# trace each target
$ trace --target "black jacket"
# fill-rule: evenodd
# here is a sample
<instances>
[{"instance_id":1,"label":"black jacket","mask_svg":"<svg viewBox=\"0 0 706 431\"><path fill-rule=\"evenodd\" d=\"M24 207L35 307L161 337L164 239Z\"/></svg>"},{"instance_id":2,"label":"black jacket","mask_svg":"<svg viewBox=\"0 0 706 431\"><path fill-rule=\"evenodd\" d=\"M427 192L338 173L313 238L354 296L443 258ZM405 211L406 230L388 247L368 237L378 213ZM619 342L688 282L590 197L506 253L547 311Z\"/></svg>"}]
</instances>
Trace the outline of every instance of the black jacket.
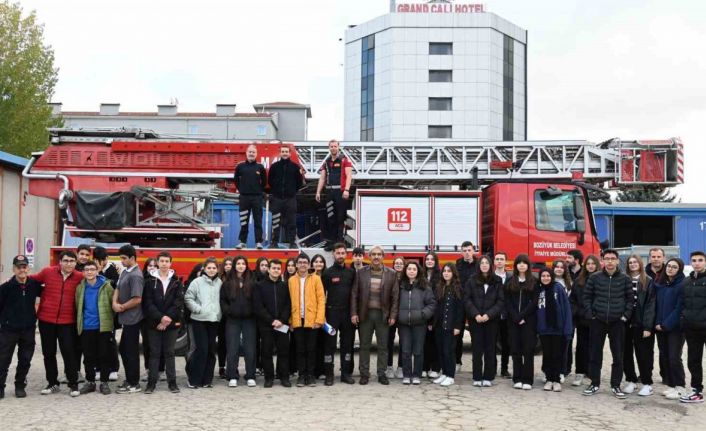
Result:
<instances>
[{"instance_id":1,"label":"black jacket","mask_svg":"<svg viewBox=\"0 0 706 431\"><path fill-rule=\"evenodd\" d=\"M278 320L284 324L288 324L291 313L291 303L288 286L284 281L279 280L274 282L268 277L255 284L253 291L253 298L252 303L254 311L257 317L259 326L266 328L271 328L273 320Z\"/></svg>"},{"instance_id":2,"label":"black jacket","mask_svg":"<svg viewBox=\"0 0 706 431\"><path fill-rule=\"evenodd\" d=\"M477 274L469 278L464 289L464 303L467 318L473 323L476 316L486 314L490 317L490 320L498 319L504 308L504 295L502 282L500 278L493 273L488 282L488 288L486 293L485 291L484 284L478 279Z\"/></svg>"},{"instance_id":3,"label":"black jacket","mask_svg":"<svg viewBox=\"0 0 706 431\"><path fill-rule=\"evenodd\" d=\"M299 188L303 185L304 181L300 166L289 159L281 159L271 165L267 176L271 195L278 198L285 199L295 197Z\"/></svg>"},{"instance_id":4,"label":"black jacket","mask_svg":"<svg viewBox=\"0 0 706 431\"><path fill-rule=\"evenodd\" d=\"M398 325L411 326L426 325L428 321L434 317L434 313L436 301L430 288L420 288L418 282L411 285L407 282L401 282L399 292L400 298L399 302Z\"/></svg>"},{"instance_id":5,"label":"black jacket","mask_svg":"<svg viewBox=\"0 0 706 431\"><path fill-rule=\"evenodd\" d=\"M454 330L455 329L462 330L464 326L464 316L463 299L456 296L451 288L445 288L443 296L439 299L437 295L437 301L434 316L434 325L445 332Z\"/></svg>"},{"instance_id":6,"label":"black jacket","mask_svg":"<svg viewBox=\"0 0 706 431\"><path fill-rule=\"evenodd\" d=\"M113 286L117 286L117 282L119 278L119 274L114 264L112 263L108 263L108 266L103 269L100 273L100 275L102 275L111 282L112 287Z\"/></svg>"},{"instance_id":7,"label":"black jacket","mask_svg":"<svg viewBox=\"0 0 706 431\"><path fill-rule=\"evenodd\" d=\"M255 290L255 286L251 286L252 289L249 296L246 293L246 287L238 288L237 292L232 292L229 284L224 283L221 287L220 294L220 300L221 310L224 318L237 319L246 319L254 317L253 304L253 291Z\"/></svg>"},{"instance_id":8,"label":"black jacket","mask_svg":"<svg viewBox=\"0 0 706 431\"><path fill-rule=\"evenodd\" d=\"M599 271L590 276L582 293L584 304L584 310L586 315L606 323L617 321L624 317L628 322L632 315L634 298L632 290L632 283L630 278L618 269L611 277L605 270Z\"/></svg>"},{"instance_id":9,"label":"black jacket","mask_svg":"<svg viewBox=\"0 0 706 431\"><path fill-rule=\"evenodd\" d=\"M665 269L665 265L664 264L659 272L655 272L652 267L651 263L645 266L645 271L649 277L653 280L653 282L657 280L662 273L663 273Z\"/></svg>"},{"instance_id":10,"label":"black jacket","mask_svg":"<svg viewBox=\"0 0 706 431\"><path fill-rule=\"evenodd\" d=\"M517 324L524 319L526 324L532 325L532 327L536 327L536 317L537 295L535 287L536 280L532 278L528 279L523 282L518 282L520 289L516 291L511 290L510 286L511 278L506 281L504 288L505 310L508 316L508 320L514 324ZM532 288L531 292L528 288Z\"/></svg>"},{"instance_id":11,"label":"black jacket","mask_svg":"<svg viewBox=\"0 0 706 431\"><path fill-rule=\"evenodd\" d=\"M477 270L477 263L474 259L472 263L466 262L463 258L459 258L456 262L456 266L461 284L464 288L471 276L475 274Z\"/></svg>"},{"instance_id":12,"label":"black jacket","mask_svg":"<svg viewBox=\"0 0 706 431\"><path fill-rule=\"evenodd\" d=\"M651 278L648 277L647 282L647 289L642 289L637 285L637 299L635 308L630 321L630 327L639 329L646 331L654 332L656 312L656 297L654 285Z\"/></svg>"},{"instance_id":13,"label":"black jacket","mask_svg":"<svg viewBox=\"0 0 706 431\"><path fill-rule=\"evenodd\" d=\"M25 284L20 284L14 276L9 280L0 286L0 328L4 329L21 330L34 328L37 320L35 305L37 297L40 297L42 290L42 284L32 279L28 278Z\"/></svg>"},{"instance_id":14,"label":"black jacket","mask_svg":"<svg viewBox=\"0 0 706 431\"><path fill-rule=\"evenodd\" d=\"M321 279L326 295L326 308L332 308L346 310L350 310L350 303L351 293L355 279L356 270L335 263L323 272Z\"/></svg>"},{"instance_id":15,"label":"black jacket","mask_svg":"<svg viewBox=\"0 0 706 431\"><path fill-rule=\"evenodd\" d=\"M185 290L179 278L174 274L170 280L165 292L162 281L158 277L150 276L145 280L144 285L142 305L147 323L152 328L156 328L164 315L171 317L172 321L168 329L175 329L177 323L183 321L184 299Z\"/></svg>"},{"instance_id":16,"label":"black jacket","mask_svg":"<svg viewBox=\"0 0 706 431\"><path fill-rule=\"evenodd\" d=\"M245 161L238 164L235 169L234 180L237 188L240 194L253 194L255 195L264 193L266 186L267 177L265 169L263 165L254 161L253 162Z\"/></svg>"},{"instance_id":17,"label":"black jacket","mask_svg":"<svg viewBox=\"0 0 706 431\"><path fill-rule=\"evenodd\" d=\"M683 293L684 297L682 314L681 318L682 328L687 331L691 330L706 331L706 272L698 274L692 271L689 277L685 280Z\"/></svg>"},{"instance_id":18,"label":"black jacket","mask_svg":"<svg viewBox=\"0 0 706 431\"><path fill-rule=\"evenodd\" d=\"M585 285L588 279L581 281L578 278L572 286L572 293L569 297L569 301L571 306L574 325L575 327L580 326L589 326L592 316L586 309L583 294L585 287Z\"/></svg>"}]
</instances>

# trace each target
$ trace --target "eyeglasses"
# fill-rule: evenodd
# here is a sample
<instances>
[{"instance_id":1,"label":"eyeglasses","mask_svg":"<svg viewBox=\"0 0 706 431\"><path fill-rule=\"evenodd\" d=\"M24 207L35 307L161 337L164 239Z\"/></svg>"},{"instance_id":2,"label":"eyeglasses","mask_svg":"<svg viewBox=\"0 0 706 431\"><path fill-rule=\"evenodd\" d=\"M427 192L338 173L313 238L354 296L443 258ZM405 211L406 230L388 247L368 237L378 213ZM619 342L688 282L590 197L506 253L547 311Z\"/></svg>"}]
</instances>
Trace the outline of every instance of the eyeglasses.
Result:
<instances>
[{"instance_id":1,"label":"eyeglasses","mask_svg":"<svg viewBox=\"0 0 706 431\"><path fill-rule=\"evenodd\" d=\"M602 260L607 261L616 261L619 259L615 257L606 257Z\"/></svg>"},{"instance_id":2,"label":"eyeglasses","mask_svg":"<svg viewBox=\"0 0 706 431\"><path fill-rule=\"evenodd\" d=\"M666 268L671 269L679 270L679 266L677 265L666 265Z\"/></svg>"},{"instance_id":3,"label":"eyeglasses","mask_svg":"<svg viewBox=\"0 0 706 431\"><path fill-rule=\"evenodd\" d=\"M76 260L70 259L63 259L62 258L61 263L67 264L76 263Z\"/></svg>"}]
</instances>

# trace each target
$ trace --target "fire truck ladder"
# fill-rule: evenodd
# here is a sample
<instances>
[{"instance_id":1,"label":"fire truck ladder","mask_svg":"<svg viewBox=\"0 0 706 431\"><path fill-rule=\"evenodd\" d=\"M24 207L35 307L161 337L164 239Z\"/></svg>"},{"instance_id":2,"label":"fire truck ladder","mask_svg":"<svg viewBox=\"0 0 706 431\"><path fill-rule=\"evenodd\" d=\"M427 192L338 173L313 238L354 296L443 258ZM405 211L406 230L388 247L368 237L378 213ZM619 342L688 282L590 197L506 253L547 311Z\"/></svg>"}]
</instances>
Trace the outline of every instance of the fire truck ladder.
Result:
<instances>
[{"instance_id":1,"label":"fire truck ladder","mask_svg":"<svg viewBox=\"0 0 706 431\"><path fill-rule=\"evenodd\" d=\"M342 152L351 160L356 185L389 185L422 186L458 184L469 180L475 175L481 184L503 179L542 180L559 179L578 180L593 184L611 182L613 187L619 185L655 184L669 186L683 183L683 146L678 138L655 141L626 141L615 138L598 144L587 141L456 142L341 142ZM318 179L320 169L329 154L327 142L300 142L295 144L301 162L306 170L308 179Z\"/></svg>"}]
</instances>

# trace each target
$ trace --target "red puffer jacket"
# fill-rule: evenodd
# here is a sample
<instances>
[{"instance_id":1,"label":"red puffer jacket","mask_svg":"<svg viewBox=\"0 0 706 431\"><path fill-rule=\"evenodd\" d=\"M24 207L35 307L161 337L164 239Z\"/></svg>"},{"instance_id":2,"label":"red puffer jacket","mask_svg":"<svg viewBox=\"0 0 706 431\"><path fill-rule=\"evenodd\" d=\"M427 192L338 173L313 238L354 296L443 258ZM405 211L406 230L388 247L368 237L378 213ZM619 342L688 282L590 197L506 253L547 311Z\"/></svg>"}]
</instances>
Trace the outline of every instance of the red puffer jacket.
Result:
<instances>
[{"instance_id":1,"label":"red puffer jacket","mask_svg":"<svg viewBox=\"0 0 706 431\"><path fill-rule=\"evenodd\" d=\"M39 320L43 322L55 324L76 324L75 295L76 288L83 278L82 273L75 271L68 277L64 280L59 266L46 267L38 273L30 276L33 279L44 284L37 315Z\"/></svg>"}]
</instances>

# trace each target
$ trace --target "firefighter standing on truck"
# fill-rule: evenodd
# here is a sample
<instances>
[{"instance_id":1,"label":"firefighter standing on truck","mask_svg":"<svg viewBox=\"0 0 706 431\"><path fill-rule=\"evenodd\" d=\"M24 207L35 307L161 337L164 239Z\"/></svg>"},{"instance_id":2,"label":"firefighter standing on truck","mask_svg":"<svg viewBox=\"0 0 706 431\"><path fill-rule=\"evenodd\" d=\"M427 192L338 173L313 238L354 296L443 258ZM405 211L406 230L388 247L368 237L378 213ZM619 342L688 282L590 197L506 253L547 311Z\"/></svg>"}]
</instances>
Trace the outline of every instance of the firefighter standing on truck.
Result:
<instances>
[{"instance_id":1,"label":"firefighter standing on truck","mask_svg":"<svg viewBox=\"0 0 706 431\"><path fill-rule=\"evenodd\" d=\"M270 189L270 208L272 215L272 237L270 243L270 248L277 248L280 237L280 228L284 226L284 236L289 248L298 248L295 242L296 234L297 191L304 183L304 171L301 166L291 161L290 154L290 147L283 144L280 148L280 160L272 164L268 173L268 181Z\"/></svg>"},{"instance_id":2,"label":"firefighter standing on truck","mask_svg":"<svg viewBox=\"0 0 706 431\"><path fill-rule=\"evenodd\" d=\"M257 150L255 145L249 145L246 151L246 161L239 163L235 169L234 180L239 193L239 218L241 227L239 237L240 241L236 248L241 249L245 247L247 242L249 220L251 212L253 213L254 227L255 232L256 248L262 249L263 236L262 219L262 215L264 204L264 195L267 178L265 169L263 165L256 162Z\"/></svg>"},{"instance_id":3,"label":"firefighter standing on truck","mask_svg":"<svg viewBox=\"0 0 706 431\"><path fill-rule=\"evenodd\" d=\"M323 236L326 241L326 249L330 251L335 242L343 242L343 231L352 178L352 165L349 159L340 153L339 142L331 139L329 146L330 153L320 171L320 178L317 186L316 201L321 203L321 193L326 187L325 206L326 213Z\"/></svg>"}]
</instances>

